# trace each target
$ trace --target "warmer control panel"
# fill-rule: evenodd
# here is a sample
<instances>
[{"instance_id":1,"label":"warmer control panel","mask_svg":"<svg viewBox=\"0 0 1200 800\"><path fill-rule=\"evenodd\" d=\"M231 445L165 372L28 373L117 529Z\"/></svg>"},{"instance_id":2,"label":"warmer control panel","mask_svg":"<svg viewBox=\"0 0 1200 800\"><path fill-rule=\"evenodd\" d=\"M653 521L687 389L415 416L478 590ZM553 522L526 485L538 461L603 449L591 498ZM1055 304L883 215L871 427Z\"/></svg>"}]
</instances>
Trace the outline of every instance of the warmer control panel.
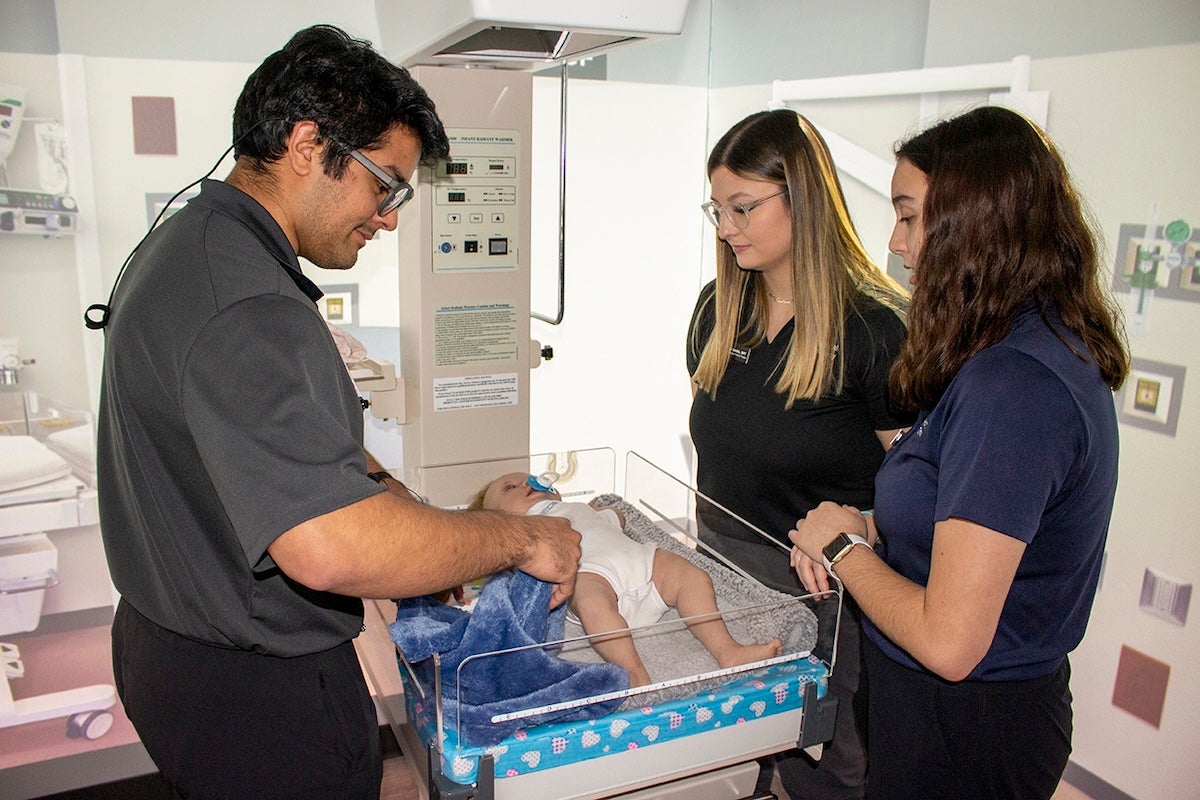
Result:
<instances>
[{"instance_id":1,"label":"warmer control panel","mask_svg":"<svg viewBox=\"0 0 1200 800\"><path fill-rule=\"evenodd\" d=\"M450 157L438 165L433 178L432 240L433 254L433 272L438 273L516 270L518 261L519 224L518 185L519 134L516 130L447 129L450 145Z\"/></svg>"}]
</instances>

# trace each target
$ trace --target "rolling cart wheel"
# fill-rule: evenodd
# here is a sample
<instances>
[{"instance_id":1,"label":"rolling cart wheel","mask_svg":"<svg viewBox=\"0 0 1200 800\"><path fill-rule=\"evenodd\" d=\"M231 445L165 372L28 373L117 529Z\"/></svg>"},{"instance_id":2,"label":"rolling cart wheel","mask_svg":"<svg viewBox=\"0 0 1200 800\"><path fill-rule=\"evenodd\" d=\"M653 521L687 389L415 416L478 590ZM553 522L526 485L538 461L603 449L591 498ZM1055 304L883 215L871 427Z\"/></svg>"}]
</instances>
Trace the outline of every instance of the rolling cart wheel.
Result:
<instances>
[{"instance_id":1,"label":"rolling cart wheel","mask_svg":"<svg viewBox=\"0 0 1200 800\"><path fill-rule=\"evenodd\" d=\"M75 714L68 718L67 727L67 737L72 738L83 738L91 741L100 738L110 730L114 722L114 717L110 712L101 710L92 711Z\"/></svg>"}]
</instances>

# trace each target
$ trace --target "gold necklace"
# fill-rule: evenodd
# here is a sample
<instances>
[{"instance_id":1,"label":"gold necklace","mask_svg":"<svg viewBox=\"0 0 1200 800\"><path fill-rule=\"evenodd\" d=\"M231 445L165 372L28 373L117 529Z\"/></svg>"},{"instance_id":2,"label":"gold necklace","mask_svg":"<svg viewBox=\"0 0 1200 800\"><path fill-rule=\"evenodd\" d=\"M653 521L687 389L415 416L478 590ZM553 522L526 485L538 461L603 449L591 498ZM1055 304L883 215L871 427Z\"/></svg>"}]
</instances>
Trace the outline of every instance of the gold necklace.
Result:
<instances>
[{"instance_id":1,"label":"gold necklace","mask_svg":"<svg viewBox=\"0 0 1200 800\"><path fill-rule=\"evenodd\" d=\"M768 295L771 301L781 304L790 305L793 303L793 299L787 299L779 298L769 291L768 290Z\"/></svg>"}]
</instances>

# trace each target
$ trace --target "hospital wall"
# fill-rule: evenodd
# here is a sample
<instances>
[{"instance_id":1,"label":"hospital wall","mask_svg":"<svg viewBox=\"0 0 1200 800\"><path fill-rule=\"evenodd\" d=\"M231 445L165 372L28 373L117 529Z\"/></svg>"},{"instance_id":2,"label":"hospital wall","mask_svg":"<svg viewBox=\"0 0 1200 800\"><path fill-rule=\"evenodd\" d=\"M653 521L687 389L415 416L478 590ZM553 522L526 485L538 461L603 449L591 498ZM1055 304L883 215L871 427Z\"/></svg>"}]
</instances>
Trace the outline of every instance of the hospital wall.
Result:
<instances>
[{"instance_id":1,"label":"hospital wall","mask_svg":"<svg viewBox=\"0 0 1200 800\"><path fill-rule=\"evenodd\" d=\"M1122 423L1120 477L1103 578L1088 634L1073 658L1072 688L1077 698L1074 761L1138 798L1193 798L1200 784L1200 661L1200 615L1195 607L1183 626L1138 608L1147 567L1193 586L1200 577L1200 537L1196 537L1200 500L1194 484L1200 463L1200 339L1200 303L1153 297L1144 329L1135 323L1125 295L1129 325L1132 356L1186 368L1178 426L1173 435ZM1049 130L1065 151L1084 196L1091 202L1108 246L1109 264L1116 264L1121 224L1145 225L1152 202L1158 204L1158 225L1180 218L1200 227L1200 167L1194 134L1200 123L1200 46L1188 45L1035 61L1031 81L1051 91ZM1112 704L1122 646L1128 646L1170 666L1160 727L1155 727Z\"/></svg>"}]
</instances>

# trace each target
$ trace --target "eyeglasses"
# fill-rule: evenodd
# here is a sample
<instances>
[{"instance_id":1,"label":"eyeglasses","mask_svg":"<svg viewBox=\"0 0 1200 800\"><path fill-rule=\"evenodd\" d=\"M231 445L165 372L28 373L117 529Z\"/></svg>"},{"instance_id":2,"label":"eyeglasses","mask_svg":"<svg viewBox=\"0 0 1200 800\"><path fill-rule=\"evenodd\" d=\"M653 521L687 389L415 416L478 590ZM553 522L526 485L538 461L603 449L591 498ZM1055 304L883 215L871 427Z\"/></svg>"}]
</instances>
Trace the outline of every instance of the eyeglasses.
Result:
<instances>
[{"instance_id":1,"label":"eyeglasses","mask_svg":"<svg viewBox=\"0 0 1200 800\"><path fill-rule=\"evenodd\" d=\"M727 215L730 222L739 230L744 231L750 224L749 212L761 205L770 199L787 193L788 189L784 188L775 193L748 203L738 204L724 207L712 201L702 204L700 208L704 213L706 218L719 230L722 219Z\"/></svg>"},{"instance_id":2,"label":"eyeglasses","mask_svg":"<svg viewBox=\"0 0 1200 800\"><path fill-rule=\"evenodd\" d=\"M409 183L397 179L385 171L356 149L350 151L350 155L377 178L386 192L377 209L377 215L382 217L401 207L412 197L414 192L413 188Z\"/></svg>"}]
</instances>

